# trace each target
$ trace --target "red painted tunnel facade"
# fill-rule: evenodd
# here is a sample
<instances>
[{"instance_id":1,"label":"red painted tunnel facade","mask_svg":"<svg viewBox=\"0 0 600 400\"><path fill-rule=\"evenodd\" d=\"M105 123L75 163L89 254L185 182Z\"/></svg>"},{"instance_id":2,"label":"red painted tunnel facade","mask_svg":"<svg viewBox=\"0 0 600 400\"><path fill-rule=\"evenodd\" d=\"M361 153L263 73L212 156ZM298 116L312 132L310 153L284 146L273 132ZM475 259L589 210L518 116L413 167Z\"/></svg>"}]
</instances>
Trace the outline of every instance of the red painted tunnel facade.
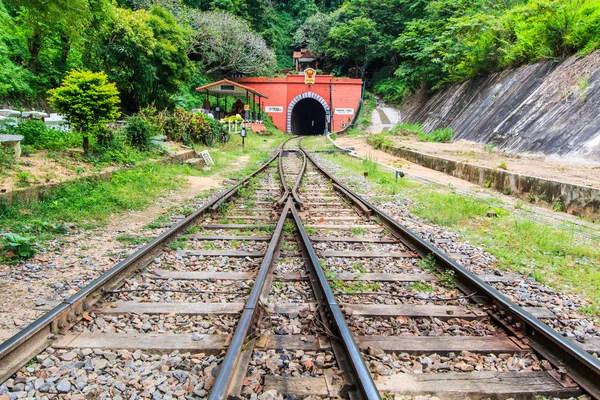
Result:
<instances>
[{"instance_id":1,"label":"red painted tunnel facade","mask_svg":"<svg viewBox=\"0 0 600 400\"><path fill-rule=\"evenodd\" d=\"M340 131L352 121L359 108L362 91L362 79L336 78L330 75L318 75L314 84L305 84L303 75L288 75L282 78L239 78L234 81L249 87L268 96L263 102L262 108L272 119L277 127L284 132L299 134L322 134L324 130L330 131L330 118L332 132Z\"/></svg>"}]
</instances>

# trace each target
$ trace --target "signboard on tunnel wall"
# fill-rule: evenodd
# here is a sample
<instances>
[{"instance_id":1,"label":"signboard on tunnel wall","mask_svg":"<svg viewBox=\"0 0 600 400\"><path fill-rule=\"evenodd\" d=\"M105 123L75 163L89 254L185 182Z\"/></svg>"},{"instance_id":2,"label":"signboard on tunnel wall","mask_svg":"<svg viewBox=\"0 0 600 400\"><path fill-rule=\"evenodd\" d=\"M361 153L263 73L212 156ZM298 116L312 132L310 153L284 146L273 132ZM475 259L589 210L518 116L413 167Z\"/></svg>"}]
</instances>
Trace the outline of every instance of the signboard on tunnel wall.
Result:
<instances>
[{"instance_id":1,"label":"signboard on tunnel wall","mask_svg":"<svg viewBox=\"0 0 600 400\"><path fill-rule=\"evenodd\" d=\"M284 111L284 107L282 106L268 106L264 108L267 113L281 113Z\"/></svg>"},{"instance_id":2,"label":"signboard on tunnel wall","mask_svg":"<svg viewBox=\"0 0 600 400\"><path fill-rule=\"evenodd\" d=\"M315 84L316 80L316 70L315 70L311 68L307 68L304 72L304 76L305 84Z\"/></svg>"}]
</instances>

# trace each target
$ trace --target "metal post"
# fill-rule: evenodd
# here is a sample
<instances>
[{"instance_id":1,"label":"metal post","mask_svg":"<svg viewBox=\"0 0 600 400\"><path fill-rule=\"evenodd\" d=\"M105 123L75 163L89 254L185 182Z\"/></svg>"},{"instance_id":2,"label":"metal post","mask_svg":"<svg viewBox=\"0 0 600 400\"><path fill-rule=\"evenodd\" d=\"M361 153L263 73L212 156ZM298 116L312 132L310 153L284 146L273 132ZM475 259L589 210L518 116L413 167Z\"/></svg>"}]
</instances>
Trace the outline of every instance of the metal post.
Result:
<instances>
[{"instance_id":1,"label":"metal post","mask_svg":"<svg viewBox=\"0 0 600 400\"><path fill-rule=\"evenodd\" d=\"M218 119L220 119L220 106L219 97L219 93L217 93L216 96L216 103L217 103L215 111L215 117Z\"/></svg>"},{"instance_id":2,"label":"metal post","mask_svg":"<svg viewBox=\"0 0 600 400\"><path fill-rule=\"evenodd\" d=\"M246 95L246 104L244 108L244 117L246 121L248 121L250 120L250 116L249 99L249 93L247 90ZM246 109L247 107L247 111Z\"/></svg>"},{"instance_id":3,"label":"metal post","mask_svg":"<svg viewBox=\"0 0 600 400\"><path fill-rule=\"evenodd\" d=\"M333 132L333 117L334 113L333 110L334 110L333 106L333 102L332 97L333 99L332 92L333 92L332 85L332 78L330 78L330 104L329 127L329 132Z\"/></svg>"}]
</instances>

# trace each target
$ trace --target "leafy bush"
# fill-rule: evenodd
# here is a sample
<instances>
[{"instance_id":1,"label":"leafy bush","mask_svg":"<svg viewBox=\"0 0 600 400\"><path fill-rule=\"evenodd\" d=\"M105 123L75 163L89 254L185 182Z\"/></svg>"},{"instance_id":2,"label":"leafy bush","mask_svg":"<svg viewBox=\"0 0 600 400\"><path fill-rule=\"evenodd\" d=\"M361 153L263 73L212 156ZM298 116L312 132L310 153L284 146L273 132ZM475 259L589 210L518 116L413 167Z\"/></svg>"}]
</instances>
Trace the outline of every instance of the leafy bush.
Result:
<instances>
[{"instance_id":1,"label":"leafy bush","mask_svg":"<svg viewBox=\"0 0 600 400\"><path fill-rule=\"evenodd\" d=\"M0 170L1 172L3 168L12 168L16 160L15 157L14 150L12 147L0 145Z\"/></svg>"},{"instance_id":2,"label":"leafy bush","mask_svg":"<svg viewBox=\"0 0 600 400\"><path fill-rule=\"evenodd\" d=\"M19 259L24 259L29 258L35 255L36 249L33 237L27 237L19 235L15 233L4 233L4 240L5 244L4 249L7 253L7 257Z\"/></svg>"},{"instance_id":3,"label":"leafy bush","mask_svg":"<svg viewBox=\"0 0 600 400\"><path fill-rule=\"evenodd\" d=\"M223 125L218 121L203 114L195 114L178 107L171 112L165 111L155 114L153 118L162 129L164 133L170 140L177 141L181 141L189 145L196 143L212 146L218 142L224 143L229 140L229 134Z\"/></svg>"},{"instance_id":4,"label":"leafy bush","mask_svg":"<svg viewBox=\"0 0 600 400\"><path fill-rule=\"evenodd\" d=\"M438 129L428 134L424 132L420 133L417 135L420 140L432 142L447 142L451 141L453 134L453 130L450 128L444 128L442 129Z\"/></svg>"},{"instance_id":5,"label":"leafy bush","mask_svg":"<svg viewBox=\"0 0 600 400\"><path fill-rule=\"evenodd\" d=\"M384 147L385 146L389 146L389 147L393 146L393 143L388 139L387 138L385 133L382 133L377 135L373 135L373 147L376 149L380 149Z\"/></svg>"},{"instance_id":6,"label":"leafy bush","mask_svg":"<svg viewBox=\"0 0 600 400\"><path fill-rule=\"evenodd\" d=\"M373 92L383 98L385 102L396 104L401 104L405 98L410 92L408 91L406 86L400 79L396 78L389 78L379 82L375 84L373 88Z\"/></svg>"},{"instance_id":7,"label":"leafy bush","mask_svg":"<svg viewBox=\"0 0 600 400\"><path fill-rule=\"evenodd\" d=\"M43 121L37 120L26 120L6 131L11 134L22 135L24 138L21 144L32 147L36 149L59 150L70 147L76 146L81 137L76 134L74 135L70 133L47 127Z\"/></svg>"},{"instance_id":8,"label":"leafy bush","mask_svg":"<svg viewBox=\"0 0 600 400\"><path fill-rule=\"evenodd\" d=\"M149 120L140 115L134 115L127 118L127 123L125 126L124 131L126 135L128 143L132 146L142 151L149 150L152 146L151 140L157 133L155 126L153 126Z\"/></svg>"}]
</instances>

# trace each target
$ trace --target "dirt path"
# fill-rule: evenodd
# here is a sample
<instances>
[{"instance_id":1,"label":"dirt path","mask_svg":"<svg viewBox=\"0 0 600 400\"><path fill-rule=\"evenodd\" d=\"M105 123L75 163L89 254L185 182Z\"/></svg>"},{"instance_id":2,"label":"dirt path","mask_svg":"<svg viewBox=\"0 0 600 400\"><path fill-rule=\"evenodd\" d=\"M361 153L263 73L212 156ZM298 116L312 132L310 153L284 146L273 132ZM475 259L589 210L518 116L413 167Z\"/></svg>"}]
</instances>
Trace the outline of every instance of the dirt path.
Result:
<instances>
[{"instance_id":1,"label":"dirt path","mask_svg":"<svg viewBox=\"0 0 600 400\"><path fill-rule=\"evenodd\" d=\"M165 229L147 229L145 226L173 206L181 206L185 202L190 202L210 189L222 187L222 179L218 176L199 177L189 176L186 187L166 193L147 209L113 216L111 221L104 227L63 236L48 244L47 249L25 263L14 266L0 265L0 342L5 340L43 314L48 309L58 304L133 252L143 244L132 245L118 241L116 237L124 233L149 240ZM239 162L235 169L244 167L248 159Z\"/></svg>"},{"instance_id":2,"label":"dirt path","mask_svg":"<svg viewBox=\"0 0 600 400\"><path fill-rule=\"evenodd\" d=\"M402 146L409 149L445 158L492 168L501 168L513 173L532 176L574 184L592 187L600 189L600 163L584 163L584 160L564 160L556 159L542 155L512 154L495 151L481 144L461 140L450 143L422 142L411 136L392 136L388 137L398 147Z\"/></svg>"},{"instance_id":3,"label":"dirt path","mask_svg":"<svg viewBox=\"0 0 600 400\"><path fill-rule=\"evenodd\" d=\"M456 187L479 191L483 189L478 185L448 175L410 162L380 150L376 150L366 142L366 138L338 137L335 142L342 147L353 147L359 156L379 162L401 170L415 176L432 180L444 185L451 184Z\"/></svg>"}]
</instances>

